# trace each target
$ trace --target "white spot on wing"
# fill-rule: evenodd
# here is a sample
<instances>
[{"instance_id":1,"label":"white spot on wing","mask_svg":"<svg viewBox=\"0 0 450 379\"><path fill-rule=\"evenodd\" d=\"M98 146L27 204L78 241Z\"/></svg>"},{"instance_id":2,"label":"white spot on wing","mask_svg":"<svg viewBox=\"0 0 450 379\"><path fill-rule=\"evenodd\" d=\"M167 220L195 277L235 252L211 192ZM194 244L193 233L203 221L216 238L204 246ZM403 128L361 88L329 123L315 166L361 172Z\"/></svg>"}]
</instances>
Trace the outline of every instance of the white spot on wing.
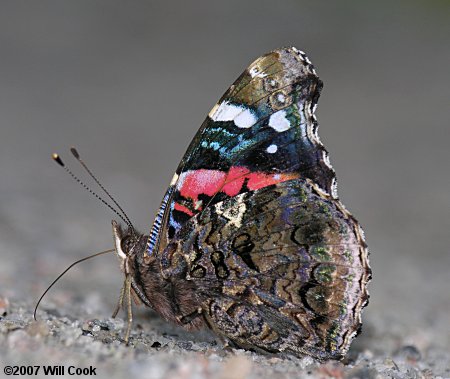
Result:
<instances>
[{"instance_id":1,"label":"white spot on wing","mask_svg":"<svg viewBox=\"0 0 450 379\"><path fill-rule=\"evenodd\" d=\"M331 189L331 193L332 197L336 199L338 198L337 187L337 182L335 177L333 177L332 182Z\"/></svg>"},{"instance_id":2,"label":"white spot on wing","mask_svg":"<svg viewBox=\"0 0 450 379\"><path fill-rule=\"evenodd\" d=\"M322 145L323 145L320 139L320 137L318 133L318 127L314 127L313 125L312 129L312 133L313 137L315 140L317 144Z\"/></svg>"},{"instance_id":3,"label":"white spot on wing","mask_svg":"<svg viewBox=\"0 0 450 379\"><path fill-rule=\"evenodd\" d=\"M230 104L229 102L225 101L221 103L219 103L217 108L213 107L214 113L209 116L215 121L230 121L234 119L242 110L242 108L236 105Z\"/></svg>"},{"instance_id":4,"label":"white spot on wing","mask_svg":"<svg viewBox=\"0 0 450 379\"><path fill-rule=\"evenodd\" d=\"M250 68L249 72L252 78L256 77L263 78L267 76L267 74L263 72L261 72L259 68L257 66L253 66L255 67Z\"/></svg>"},{"instance_id":5,"label":"white spot on wing","mask_svg":"<svg viewBox=\"0 0 450 379\"><path fill-rule=\"evenodd\" d=\"M328 168L333 169L331 164L330 161L328 153L325 151L322 152L324 162Z\"/></svg>"},{"instance_id":6,"label":"white spot on wing","mask_svg":"<svg viewBox=\"0 0 450 379\"><path fill-rule=\"evenodd\" d=\"M291 126L290 122L286 117L286 112L285 110L281 110L271 115L269 121L269 126L271 127L278 132L282 132L288 130Z\"/></svg>"},{"instance_id":7,"label":"white spot on wing","mask_svg":"<svg viewBox=\"0 0 450 379\"><path fill-rule=\"evenodd\" d=\"M234 206L230 207L226 207L224 203L223 203L216 207L216 212L221 215L227 219L229 224L233 225L237 228L241 228L243 218L247 210L246 206L244 202L239 202Z\"/></svg>"},{"instance_id":8,"label":"white spot on wing","mask_svg":"<svg viewBox=\"0 0 450 379\"><path fill-rule=\"evenodd\" d=\"M276 152L278 148L277 145L273 144L269 146L266 150L268 153L272 154Z\"/></svg>"},{"instance_id":9,"label":"white spot on wing","mask_svg":"<svg viewBox=\"0 0 450 379\"><path fill-rule=\"evenodd\" d=\"M203 204L203 201L202 200L199 200L195 201L194 205L194 209L198 211L199 210L200 210Z\"/></svg>"},{"instance_id":10,"label":"white spot on wing","mask_svg":"<svg viewBox=\"0 0 450 379\"><path fill-rule=\"evenodd\" d=\"M286 99L285 95L283 93L279 93L278 92L277 97L278 102L283 103L285 103Z\"/></svg>"},{"instance_id":11,"label":"white spot on wing","mask_svg":"<svg viewBox=\"0 0 450 379\"><path fill-rule=\"evenodd\" d=\"M292 50L298 54L305 55L305 52L296 48L297 47L292 47Z\"/></svg>"},{"instance_id":12,"label":"white spot on wing","mask_svg":"<svg viewBox=\"0 0 450 379\"><path fill-rule=\"evenodd\" d=\"M257 121L256 117L254 115L249 109L246 109L240 113L234 120L235 125L239 127L240 128L248 128L254 125Z\"/></svg>"},{"instance_id":13,"label":"white spot on wing","mask_svg":"<svg viewBox=\"0 0 450 379\"><path fill-rule=\"evenodd\" d=\"M235 125L240 128L248 128L254 125L257 120L255 116L251 110L242 106L231 104L227 101L225 101L218 105L214 107L210 114L211 119L215 121L234 121Z\"/></svg>"}]
</instances>

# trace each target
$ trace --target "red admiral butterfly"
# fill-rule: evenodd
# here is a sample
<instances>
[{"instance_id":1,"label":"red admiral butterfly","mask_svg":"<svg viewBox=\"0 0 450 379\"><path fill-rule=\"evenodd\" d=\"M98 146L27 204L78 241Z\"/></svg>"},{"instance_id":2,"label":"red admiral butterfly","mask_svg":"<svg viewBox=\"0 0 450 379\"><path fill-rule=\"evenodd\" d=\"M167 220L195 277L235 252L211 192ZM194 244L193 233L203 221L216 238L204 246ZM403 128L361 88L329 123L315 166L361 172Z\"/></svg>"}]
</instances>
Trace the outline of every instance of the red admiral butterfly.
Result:
<instances>
[{"instance_id":1,"label":"red admiral butterfly","mask_svg":"<svg viewBox=\"0 0 450 379\"><path fill-rule=\"evenodd\" d=\"M125 231L116 221L112 222L116 250L125 279L115 316L126 300L128 312L128 325L125 340L129 339L131 324L131 297L153 309L164 318L189 330L207 327L233 346L264 352L309 355L321 360L342 358L361 325L361 311L368 301L367 285L371 275L363 232L357 222L337 198L335 174L329 162L328 155L317 134L318 126L314 113L322 86L313 66L304 53L292 47L273 51L257 59L240 76L212 109L188 148L164 197L149 236L138 233L122 210L127 227Z\"/></svg>"}]
</instances>

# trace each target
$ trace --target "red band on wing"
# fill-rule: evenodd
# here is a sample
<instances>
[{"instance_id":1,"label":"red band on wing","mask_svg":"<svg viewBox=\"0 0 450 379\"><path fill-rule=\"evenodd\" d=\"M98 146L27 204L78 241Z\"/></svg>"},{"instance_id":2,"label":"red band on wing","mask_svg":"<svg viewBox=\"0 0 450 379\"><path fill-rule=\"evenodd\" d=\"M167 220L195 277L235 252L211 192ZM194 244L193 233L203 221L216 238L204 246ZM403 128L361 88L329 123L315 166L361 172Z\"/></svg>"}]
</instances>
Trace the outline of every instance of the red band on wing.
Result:
<instances>
[{"instance_id":1,"label":"red band on wing","mask_svg":"<svg viewBox=\"0 0 450 379\"><path fill-rule=\"evenodd\" d=\"M220 185L224 188L217 188L217 191L223 192L227 194L227 195L231 197L235 196L240 193L246 179L250 173L249 169L242 167L231 167L227 175L225 172L225 177Z\"/></svg>"},{"instance_id":2,"label":"red band on wing","mask_svg":"<svg viewBox=\"0 0 450 379\"><path fill-rule=\"evenodd\" d=\"M258 172L250 172L250 170L244 167L231 167L228 173L222 171L202 169L188 171L181 174L177 186L181 196L193 202L193 208L198 211L202 210L199 201L199 195L203 194L208 196L212 196L219 192L224 193L232 198L241 192L246 180L248 189L252 191L259 189L278 183L294 179L300 176L296 173L283 173L279 174ZM183 205L176 203L175 209L191 216L195 215L192 210Z\"/></svg>"},{"instance_id":3,"label":"red band on wing","mask_svg":"<svg viewBox=\"0 0 450 379\"><path fill-rule=\"evenodd\" d=\"M283 182L294 179L300 176L296 173L269 174L261 173L252 173L247 176L249 179L247 186L251 192L252 191L266 187L274 184Z\"/></svg>"},{"instance_id":4,"label":"red band on wing","mask_svg":"<svg viewBox=\"0 0 450 379\"><path fill-rule=\"evenodd\" d=\"M185 213L193 218L194 214L190 209L185 206L178 203L175 203L174 208L176 210Z\"/></svg>"}]
</instances>

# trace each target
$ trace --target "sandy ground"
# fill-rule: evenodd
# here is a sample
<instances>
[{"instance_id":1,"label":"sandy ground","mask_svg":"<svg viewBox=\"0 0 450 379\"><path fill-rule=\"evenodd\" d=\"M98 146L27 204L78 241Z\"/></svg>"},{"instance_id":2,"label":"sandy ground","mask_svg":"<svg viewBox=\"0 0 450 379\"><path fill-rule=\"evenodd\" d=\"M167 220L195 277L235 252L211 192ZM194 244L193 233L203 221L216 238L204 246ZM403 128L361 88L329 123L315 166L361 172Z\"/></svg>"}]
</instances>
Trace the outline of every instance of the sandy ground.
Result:
<instances>
[{"instance_id":1,"label":"sandy ground","mask_svg":"<svg viewBox=\"0 0 450 379\"><path fill-rule=\"evenodd\" d=\"M209 332L186 333L181 329L167 324L149 312L137 312L130 343L127 347L123 341L124 323L123 318L96 317L83 313L83 309L108 307L97 294L91 294L60 307L49 301L38 313L38 322L33 321L30 302L1 298L0 303L2 314L0 322L0 362L3 368L7 365L63 365L67 371L71 365L77 368L95 368L96 377L113 378L128 376L135 378L228 378L232 379L259 378L450 378L450 355L448 349L448 307L429 309L426 314L413 316L418 326L409 325L390 309L370 309L366 312L363 332L356 340L344 362L328 362L320 364L307 357L300 359L293 357L266 356L242 350L225 349ZM443 332L436 335L436 329Z\"/></svg>"}]
</instances>

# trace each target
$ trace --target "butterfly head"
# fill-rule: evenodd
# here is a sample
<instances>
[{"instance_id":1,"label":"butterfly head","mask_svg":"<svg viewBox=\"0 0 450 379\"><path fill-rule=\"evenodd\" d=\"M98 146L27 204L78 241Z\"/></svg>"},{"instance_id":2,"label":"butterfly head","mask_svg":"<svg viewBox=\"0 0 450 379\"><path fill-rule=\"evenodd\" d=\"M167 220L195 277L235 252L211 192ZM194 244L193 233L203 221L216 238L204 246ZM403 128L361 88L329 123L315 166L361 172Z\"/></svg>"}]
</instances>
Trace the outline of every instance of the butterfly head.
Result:
<instances>
[{"instance_id":1,"label":"butterfly head","mask_svg":"<svg viewBox=\"0 0 450 379\"><path fill-rule=\"evenodd\" d=\"M116 221L112 220L113 235L115 244L116 253L120 261L120 266L122 271L126 274L130 273L130 268L131 258L145 249L147 239L140 233L136 232L133 228L129 227L123 229L121 225Z\"/></svg>"}]
</instances>

